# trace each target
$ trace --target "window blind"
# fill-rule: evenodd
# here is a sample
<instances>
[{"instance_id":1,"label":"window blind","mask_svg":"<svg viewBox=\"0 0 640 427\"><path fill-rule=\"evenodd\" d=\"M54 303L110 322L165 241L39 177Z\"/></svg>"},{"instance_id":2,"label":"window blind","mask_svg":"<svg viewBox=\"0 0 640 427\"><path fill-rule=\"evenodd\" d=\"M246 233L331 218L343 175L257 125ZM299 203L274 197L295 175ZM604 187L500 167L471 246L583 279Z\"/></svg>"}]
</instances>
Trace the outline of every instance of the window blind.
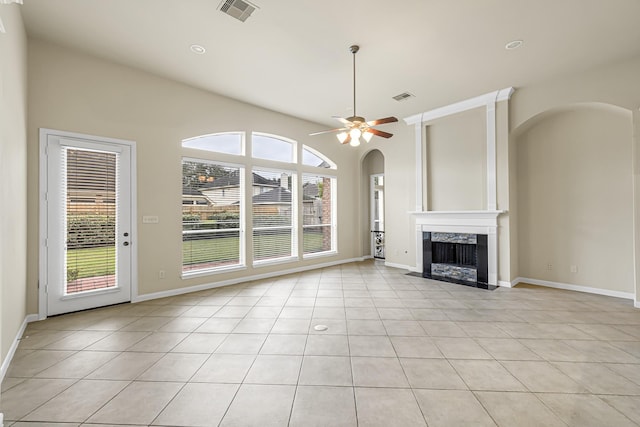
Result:
<instances>
[{"instance_id":1,"label":"window blind","mask_svg":"<svg viewBox=\"0 0 640 427\"><path fill-rule=\"evenodd\" d=\"M60 218L64 218L66 238L65 294L68 294L116 286L116 237L118 185L118 171L119 165L117 153L103 152L68 147L61 150L61 168L65 185L61 187L64 213Z\"/></svg>"},{"instance_id":2,"label":"window blind","mask_svg":"<svg viewBox=\"0 0 640 427\"><path fill-rule=\"evenodd\" d=\"M243 203L244 169L238 166L230 166L202 160L184 159L182 165L183 170L182 211L183 262L182 269L183 273L206 271L242 264L241 243L242 222L241 217Z\"/></svg>"},{"instance_id":3,"label":"window blind","mask_svg":"<svg viewBox=\"0 0 640 427\"><path fill-rule=\"evenodd\" d=\"M293 196L295 185L295 175L291 172L276 172L254 169L252 176L252 199L251 197L253 220L253 253L254 261L259 261L286 257L290 257L296 253L296 237L294 225L295 219L295 201Z\"/></svg>"}]
</instances>

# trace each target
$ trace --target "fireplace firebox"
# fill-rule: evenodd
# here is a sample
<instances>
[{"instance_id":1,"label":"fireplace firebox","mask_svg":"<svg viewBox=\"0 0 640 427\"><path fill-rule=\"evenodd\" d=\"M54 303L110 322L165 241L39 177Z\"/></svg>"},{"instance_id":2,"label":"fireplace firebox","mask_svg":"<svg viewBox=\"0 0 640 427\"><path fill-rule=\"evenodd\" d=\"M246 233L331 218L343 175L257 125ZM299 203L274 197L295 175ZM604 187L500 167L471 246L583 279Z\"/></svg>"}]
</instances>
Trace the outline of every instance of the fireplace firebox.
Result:
<instances>
[{"instance_id":1,"label":"fireplace firebox","mask_svg":"<svg viewBox=\"0 0 640 427\"><path fill-rule=\"evenodd\" d=\"M423 277L432 279L461 284L487 289L494 289L495 286L488 285L488 248L487 235L482 234L427 232L423 232Z\"/></svg>"}]
</instances>

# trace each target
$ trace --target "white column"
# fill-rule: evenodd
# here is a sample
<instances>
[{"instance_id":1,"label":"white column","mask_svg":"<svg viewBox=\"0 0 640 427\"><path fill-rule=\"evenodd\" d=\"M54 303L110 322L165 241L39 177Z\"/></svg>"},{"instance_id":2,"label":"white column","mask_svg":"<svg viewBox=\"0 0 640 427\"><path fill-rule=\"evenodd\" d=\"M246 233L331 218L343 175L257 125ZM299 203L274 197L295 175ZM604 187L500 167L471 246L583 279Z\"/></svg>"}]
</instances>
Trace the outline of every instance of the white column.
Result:
<instances>
[{"instance_id":1,"label":"white column","mask_svg":"<svg viewBox=\"0 0 640 427\"><path fill-rule=\"evenodd\" d=\"M497 209L497 181L496 158L497 132L496 134L496 102L494 101L487 103L486 110L486 160L487 174L486 178L487 194L487 204L486 209L492 211Z\"/></svg>"},{"instance_id":2,"label":"white column","mask_svg":"<svg viewBox=\"0 0 640 427\"><path fill-rule=\"evenodd\" d=\"M424 156L423 143L424 139L423 136L425 133L423 124L421 121L415 124L415 130L414 134L415 142L416 190L415 198L416 212L428 209L424 205L425 201L423 199L423 178L426 172L426 165L424 161Z\"/></svg>"},{"instance_id":3,"label":"white column","mask_svg":"<svg viewBox=\"0 0 640 427\"><path fill-rule=\"evenodd\" d=\"M634 264L634 286L635 290L634 305L636 308L640 308L640 109L633 110L633 133L632 144L633 198L633 236L634 248L633 252Z\"/></svg>"}]
</instances>

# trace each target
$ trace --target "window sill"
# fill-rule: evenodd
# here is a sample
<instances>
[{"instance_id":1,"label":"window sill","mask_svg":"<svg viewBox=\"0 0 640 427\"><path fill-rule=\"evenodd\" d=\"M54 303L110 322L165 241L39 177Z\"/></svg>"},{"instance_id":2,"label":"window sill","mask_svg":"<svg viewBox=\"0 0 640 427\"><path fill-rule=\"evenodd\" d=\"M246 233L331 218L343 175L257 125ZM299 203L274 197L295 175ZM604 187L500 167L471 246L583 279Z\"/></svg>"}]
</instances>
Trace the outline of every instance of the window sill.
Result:
<instances>
[{"instance_id":1,"label":"window sill","mask_svg":"<svg viewBox=\"0 0 640 427\"><path fill-rule=\"evenodd\" d=\"M247 269L246 265L235 265L237 266L222 267L214 269L202 270L198 270L190 272L183 272L181 276L182 280L206 276L226 273L245 270Z\"/></svg>"},{"instance_id":2,"label":"window sill","mask_svg":"<svg viewBox=\"0 0 640 427\"><path fill-rule=\"evenodd\" d=\"M328 257L338 255L338 252L334 250L330 251L327 251L314 253L304 254L303 257L304 260L311 259Z\"/></svg>"},{"instance_id":3,"label":"window sill","mask_svg":"<svg viewBox=\"0 0 640 427\"><path fill-rule=\"evenodd\" d=\"M294 262L298 261L301 259L297 256L289 256L291 257L287 257L271 259L266 260L254 261L253 264L254 267L261 267L274 265Z\"/></svg>"}]
</instances>

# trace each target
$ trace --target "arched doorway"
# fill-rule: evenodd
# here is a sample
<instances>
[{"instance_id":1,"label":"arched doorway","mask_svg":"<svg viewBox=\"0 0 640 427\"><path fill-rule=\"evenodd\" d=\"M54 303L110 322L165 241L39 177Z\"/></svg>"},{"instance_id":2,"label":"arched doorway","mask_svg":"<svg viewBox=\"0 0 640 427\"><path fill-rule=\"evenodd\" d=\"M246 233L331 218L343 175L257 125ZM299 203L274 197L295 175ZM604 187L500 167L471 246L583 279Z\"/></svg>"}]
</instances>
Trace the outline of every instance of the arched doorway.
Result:
<instances>
[{"instance_id":1,"label":"arched doorway","mask_svg":"<svg viewBox=\"0 0 640 427\"><path fill-rule=\"evenodd\" d=\"M362 190L365 217L362 222L365 228L363 235L366 237L363 240L363 253L377 259L385 259L385 208L384 204L385 200L384 189L384 155L378 150L372 150L366 154L362 161Z\"/></svg>"},{"instance_id":2,"label":"arched doorway","mask_svg":"<svg viewBox=\"0 0 640 427\"><path fill-rule=\"evenodd\" d=\"M579 289L589 292L632 299L635 291L633 247L634 209L633 168L633 133L632 112L609 104L585 103L548 110L530 119L514 130L511 150L514 155L515 179L510 183L518 188L510 214L517 212L518 270L520 281L567 289Z\"/></svg>"}]
</instances>

